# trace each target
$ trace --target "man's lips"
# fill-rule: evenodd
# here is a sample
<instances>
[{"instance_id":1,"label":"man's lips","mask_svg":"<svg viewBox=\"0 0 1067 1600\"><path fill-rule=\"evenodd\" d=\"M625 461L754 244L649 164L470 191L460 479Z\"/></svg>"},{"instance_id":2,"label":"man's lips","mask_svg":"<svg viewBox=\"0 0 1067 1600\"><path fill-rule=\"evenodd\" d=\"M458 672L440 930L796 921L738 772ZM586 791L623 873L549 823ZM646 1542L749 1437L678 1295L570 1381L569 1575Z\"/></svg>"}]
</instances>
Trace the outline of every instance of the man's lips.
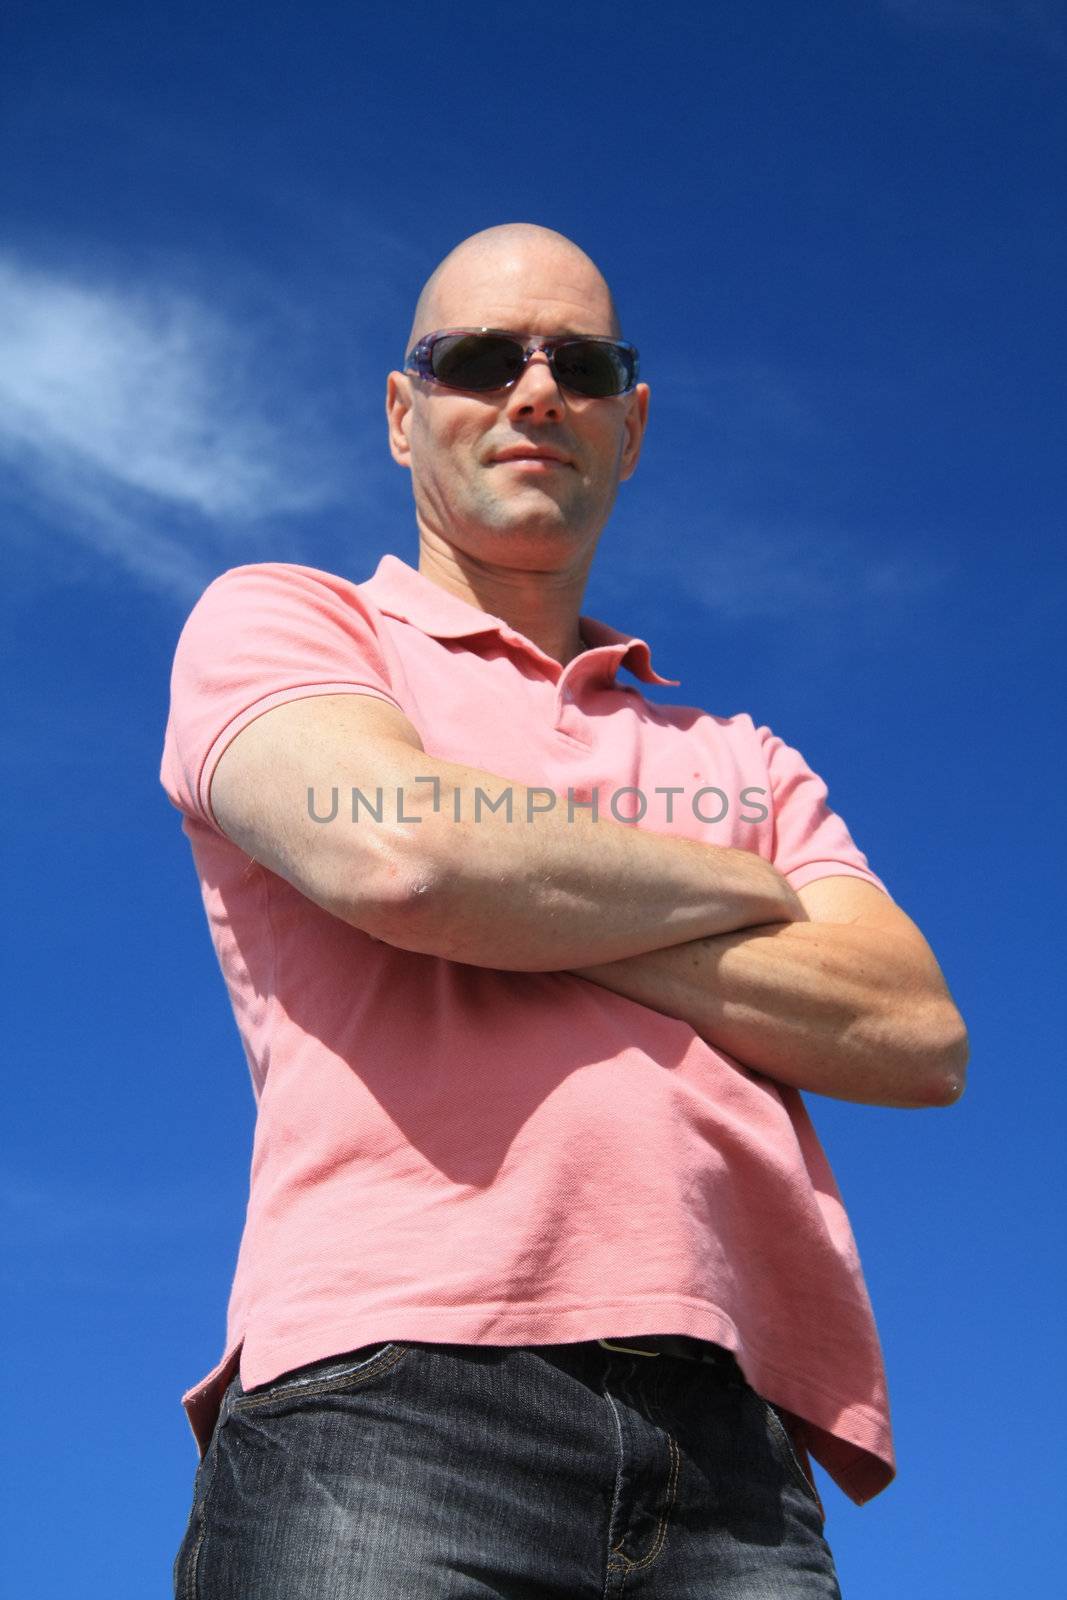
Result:
<instances>
[{"instance_id":1,"label":"man's lips","mask_svg":"<svg viewBox=\"0 0 1067 1600\"><path fill-rule=\"evenodd\" d=\"M491 464L505 463L519 465L530 468L545 470L571 464L568 459L557 451L532 447L513 447L498 453L492 458Z\"/></svg>"}]
</instances>

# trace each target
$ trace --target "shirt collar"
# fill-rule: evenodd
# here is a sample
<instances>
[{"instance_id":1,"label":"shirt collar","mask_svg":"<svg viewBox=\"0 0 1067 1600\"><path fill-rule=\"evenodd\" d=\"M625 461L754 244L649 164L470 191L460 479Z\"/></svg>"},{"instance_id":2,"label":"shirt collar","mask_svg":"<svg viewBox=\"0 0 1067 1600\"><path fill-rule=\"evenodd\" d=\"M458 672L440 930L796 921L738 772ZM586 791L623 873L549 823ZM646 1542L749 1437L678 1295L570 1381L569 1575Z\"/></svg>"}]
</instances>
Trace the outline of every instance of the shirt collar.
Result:
<instances>
[{"instance_id":1,"label":"shirt collar","mask_svg":"<svg viewBox=\"0 0 1067 1600\"><path fill-rule=\"evenodd\" d=\"M358 587L381 612L409 623L433 638L458 638L491 632L543 655L536 645L500 618L482 610L446 590L394 554L384 553L373 575ZM628 635L593 617L582 615L579 620L582 635L589 647L576 661L584 661L595 653L613 678L620 664L643 682L675 686L681 681L660 676L652 667L650 648L645 639Z\"/></svg>"}]
</instances>

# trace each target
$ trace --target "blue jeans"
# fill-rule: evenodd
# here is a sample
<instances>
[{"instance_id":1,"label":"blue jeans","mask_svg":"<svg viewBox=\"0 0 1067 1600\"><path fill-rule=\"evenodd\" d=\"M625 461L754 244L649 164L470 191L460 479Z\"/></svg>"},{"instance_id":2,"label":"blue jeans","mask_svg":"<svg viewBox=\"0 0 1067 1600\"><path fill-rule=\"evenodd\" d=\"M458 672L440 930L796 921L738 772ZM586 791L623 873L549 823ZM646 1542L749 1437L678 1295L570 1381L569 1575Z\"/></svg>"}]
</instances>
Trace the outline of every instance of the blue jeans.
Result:
<instances>
[{"instance_id":1,"label":"blue jeans","mask_svg":"<svg viewBox=\"0 0 1067 1600\"><path fill-rule=\"evenodd\" d=\"M224 1394L217 1426L196 1475L191 1516L174 1565L175 1600L611 1600L772 1600L785 1596L841 1600L821 1506L777 1412L748 1385L730 1353L703 1343L713 1362L622 1353L593 1342L517 1347L405 1342L372 1345L302 1367L246 1392L236 1375Z\"/></svg>"}]
</instances>

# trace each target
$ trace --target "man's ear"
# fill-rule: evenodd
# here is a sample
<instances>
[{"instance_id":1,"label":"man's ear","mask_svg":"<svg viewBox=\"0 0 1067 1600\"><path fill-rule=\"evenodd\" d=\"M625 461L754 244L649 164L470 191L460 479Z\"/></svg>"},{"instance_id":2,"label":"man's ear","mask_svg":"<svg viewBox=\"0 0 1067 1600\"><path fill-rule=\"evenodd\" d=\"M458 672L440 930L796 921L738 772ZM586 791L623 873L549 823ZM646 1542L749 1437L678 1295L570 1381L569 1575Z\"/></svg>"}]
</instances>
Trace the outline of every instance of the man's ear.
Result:
<instances>
[{"instance_id":1,"label":"man's ear","mask_svg":"<svg viewBox=\"0 0 1067 1600\"><path fill-rule=\"evenodd\" d=\"M640 453L648 416L650 390L647 384L639 383L630 398L625 425L625 440L620 463L619 481L626 481L635 470Z\"/></svg>"},{"instance_id":2,"label":"man's ear","mask_svg":"<svg viewBox=\"0 0 1067 1600\"><path fill-rule=\"evenodd\" d=\"M410 469L411 457L410 432L413 400L409 376L398 371L393 371L388 374L385 406L388 423L388 432L390 449L395 462Z\"/></svg>"}]
</instances>

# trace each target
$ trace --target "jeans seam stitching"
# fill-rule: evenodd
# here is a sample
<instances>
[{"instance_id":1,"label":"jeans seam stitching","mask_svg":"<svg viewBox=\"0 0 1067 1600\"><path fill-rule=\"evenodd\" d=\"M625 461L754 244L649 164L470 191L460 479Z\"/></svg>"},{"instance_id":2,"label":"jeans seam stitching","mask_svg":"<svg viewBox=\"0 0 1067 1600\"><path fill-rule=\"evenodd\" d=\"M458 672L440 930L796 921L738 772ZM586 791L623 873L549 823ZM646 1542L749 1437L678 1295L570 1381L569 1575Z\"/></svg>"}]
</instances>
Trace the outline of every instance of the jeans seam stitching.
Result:
<instances>
[{"instance_id":1,"label":"jeans seam stitching","mask_svg":"<svg viewBox=\"0 0 1067 1600\"><path fill-rule=\"evenodd\" d=\"M675 1501L680 1467L680 1451L674 1437L664 1429L670 1453L671 1463L668 1480L666 1505L659 1519L653 1546L639 1561L629 1557L622 1550L626 1535L609 1552L607 1571L609 1575L620 1570L618 1563L625 1564L621 1569L628 1574L649 1566L660 1553L665 1542L670 1513ZM653 1427L662 1426L660 1415L651 1398L641 1400L647 1420ZM616 1478L616 1491L611 1510L611 1517L614 1517L618 1494L618 1483L622 1468L623 1451L621 1429L615 1409L612 1403L620 1445L620 1468Z\"/></svg>"},{"instance_id":2,"label":"jeans seam stitching","mask_svg":"<svg viewBox=\"0 0 1067 1600\"><path fill-rule=\"evenodd\" d=\"M190 1554L180 1600L197 1600L199 1589L199 1573L200 1555L208 1530L207 1503L216 1475L220 1435L229 1414L225 1409L225 1395L203 1462L210 1470L204 1473L202 1491L199 1495L194 1495L193 1515L197 1529L196 1539Z\"/></svg>"},{"instance_id":3,"label":"jeans seam stitching","mask_svg":"<svg viewBox=\"0 0 1067 1600\"><path fill-rule=\"evenodd\" d=\"M650 1565L660 1553L666 1540L666 1534L671 1510L675 1498L680 1460L680 1453L673 1436L667 1434L671 1457L671 1469L669 1477L667 1503L658 1525L656 1539L650 1551L639 1561L624 1557L629 1563L629 1569L633 1571L639 1570Z\"/></svg>"},{"instance_id":4,"label":"jeans seam stitching","mask_svg":"<svg viewBox=\"0 0 1067 1600\"><path fill-rule=\"evenodd\" d=\"M621 1424L612 1395L605 1387L604 1396L609 1405L615 1427L618 1447L618 1465L608 1519L608 1536L609 1538L620 1501L620 1496L624 1451ZM625 1542L625 1534L619 1545L610 1548L607 1563L607 1574L610 1575L612 1570L612 1559L620 1550L621 1543ZM628 1563L628 1558L620 1554L618 1558Z\"/></svg>"},{"instance_id":5,"label":"jeans seam stitching","mask_svg":"<svg viewBox=\"0 0 1067 1600\"><path fill-rule=\"evenodd\" d=\"M817 1496L817 1492L800 1463L791 1439L785 1426L773 1405L761 1395L760 1400L767 1414L776 1437L784 1448L788 1463L798 1483L807 1493L822 1515L822 1508Z\"/></svg>"},{"instance_id":6,"label":"jeans seam stitching","mask_svg":"<svg viewBox=\"0 0 1067 1600\"><path fill-rule=\"evenodd\" d=\"M196 1541L191 1553L183 1590L182 1600L196 1600L198 1585L197 1581L200 1550L206 1534L206 1519L202 1510L198 1508L197 1514L198 1528Z\"/></svg>"},{"instance_id":7,"label":"jeans seam stitching","mask_svg":"<svg viewBox=\"0 0 1067 1600\"><path fill-rule=\"evenodd\" d=\"M384 1351L377 1357L373 1357L356 1371L345 1376L325 1376L320 1379L311 1378L292 1382L280 1387L273 1387L263 1393L242 1394L234 1403L233 1412L238 1415L255 1408L270 1404L293 1395L301 1396L348 1390L358 1386L395 1366L411 1350L409 1345L395 1346L389 1352Z\"/></svg>"}]
</instances>

